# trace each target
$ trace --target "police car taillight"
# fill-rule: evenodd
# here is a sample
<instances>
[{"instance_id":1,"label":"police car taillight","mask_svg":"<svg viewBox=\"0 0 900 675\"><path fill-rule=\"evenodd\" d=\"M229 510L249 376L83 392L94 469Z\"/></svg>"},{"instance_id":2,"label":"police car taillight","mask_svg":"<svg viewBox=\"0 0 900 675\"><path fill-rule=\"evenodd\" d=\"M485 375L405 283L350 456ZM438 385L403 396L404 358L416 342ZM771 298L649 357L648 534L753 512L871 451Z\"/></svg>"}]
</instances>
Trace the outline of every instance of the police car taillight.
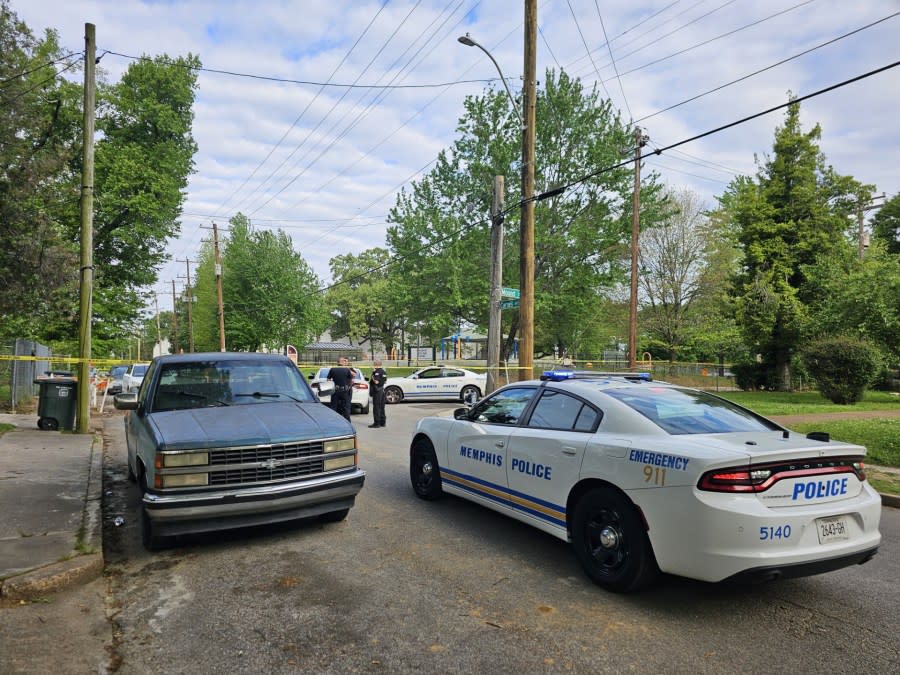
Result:
<instances>
[{"instance_id":1,"label":"police car taillight","mask_svg":"<svg viewBox=\"0 0 900 675\"><path fill-rule=\"evenodd\" d=\"M756 493L766 491L776 482L783 479L843 473L854 473L860 481L865 481L864 462L851 458L822 458L822 459L781 462L745 467L731 467L709 471L703 474L698 483L698 488L705 491L741 493Z\"/></svg>"}]
</instances>

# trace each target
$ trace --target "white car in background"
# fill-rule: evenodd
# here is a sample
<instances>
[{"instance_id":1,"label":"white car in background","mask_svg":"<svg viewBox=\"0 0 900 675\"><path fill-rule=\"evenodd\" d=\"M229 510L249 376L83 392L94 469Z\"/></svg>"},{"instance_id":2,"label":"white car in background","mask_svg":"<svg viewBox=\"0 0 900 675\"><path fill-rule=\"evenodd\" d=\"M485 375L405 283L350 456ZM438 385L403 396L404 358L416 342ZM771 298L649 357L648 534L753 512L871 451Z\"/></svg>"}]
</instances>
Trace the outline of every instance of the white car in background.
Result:
<instances>
[{"instance_id":1,"label":"white car in background","mask_svg":"<svg viewBox=\"0 0 900 675\"><path fill-rule=\"evenodd\" d=\"M370 407L369 402L370 398L368 382L360 369L351 367L354 372L354 378L351 402L351 413L357 412L368 414ZM317 372L309 376L310 385L315 393L319 394L320 390L324 392L333 389L333 384L327 379L331 367L319 368ZM331 398L330 393L324 393L319 396L321 403L330 404Z\"/></svg>"},{"instance_id":2,"label":"white car in background","mask_svg":"<svg viewBox=\"0 0 900 675\"><path fill-rule=\"evenodd\" d=\"M864 468L865 447L833 440L825 432L797 433L736 404L703 391L650 381L648 377L560 371L545 374L546 379L508 384L469 408L458 408L453 415L421 418L410 446L410 477L415 494L428 501L449 493L473 501L571 543L577 558L592 581L612 591L635 591L651 583L660 571L713 583L725 580L765 580L811 575L868 562L879 547L880 496L867 481Z\"/></svg>"},{"instance_id":3,"label":"white car in background","mask_svg":"<svg viewBox=\"0 0 900 675\"><path fill-rule=\"evenodd\" d=\"M405 400L448 399L473 402L482 396L486 386L486 374L450 366L437 365L423 368L405 377L388 377L385 386L385 398L387 403L393 404Z\"/></svg>"},{"instance_id":4,"label":"white car in background","mask_svg":"<svg viewBox=\"0 0 900 675\"><path fill-rule=\"evenodd\" d=\"M144 378L144 376L150 364L148 363L134 363L128 366L128 370L122 376L121 392L125 393L133 393L139 390Z\"/></svg>"}]
</instances>

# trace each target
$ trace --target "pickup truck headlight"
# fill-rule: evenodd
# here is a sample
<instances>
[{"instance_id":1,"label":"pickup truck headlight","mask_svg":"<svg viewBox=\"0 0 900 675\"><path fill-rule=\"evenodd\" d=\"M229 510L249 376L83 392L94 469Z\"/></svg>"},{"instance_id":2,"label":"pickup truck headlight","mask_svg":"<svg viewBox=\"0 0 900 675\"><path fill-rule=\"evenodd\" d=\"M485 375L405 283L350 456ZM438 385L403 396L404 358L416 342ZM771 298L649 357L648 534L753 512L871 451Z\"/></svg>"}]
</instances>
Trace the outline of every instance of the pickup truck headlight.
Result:
<instances>
[{"instance_id":1,"label":"pickup truck headlight","mask_svg":"<svg viewBox=\"0 0 900 675\"><path fill-rule=\"evenodd\" d=\"M161 481L161 488L187 487L206 486L208 483L208 473L198 473L196 474L174 474L157 476Z\"/></svg>"},{"instance_id":2,"label":"pickup truck headlight","mask_svg":"<svg viewBox=\"0 0 900 675\"><path fill-rule=\"evenodd\" d=\"M327 471L356 466L357 455L355 454L339 457L326 459L324 462L324 470Z\"/></svg>"},{"instance_id":3,"label":"pickup truck headlight","mask_svg":"<svg viewBox=\"0 0 900 675\"><path fill-rule=\"evenodd\" d=\"M325 441L323 445L324 454L350 450L354 450L356 447L354 437L341 439Z\"/></svg>"},{"instance_id":4,"label":"pickup truck headlight","mask_svg":"<svg viewBox=\"0 0 900 675\"><path fill-rule=\"evenodd\" d=\"M209 464L209 456L207 452L193 452L191 453L179 453L173 454L165 453L157 454L156 464L156 468L173 468L191 466L201 466Z\"/></svg>"}]
</instances>

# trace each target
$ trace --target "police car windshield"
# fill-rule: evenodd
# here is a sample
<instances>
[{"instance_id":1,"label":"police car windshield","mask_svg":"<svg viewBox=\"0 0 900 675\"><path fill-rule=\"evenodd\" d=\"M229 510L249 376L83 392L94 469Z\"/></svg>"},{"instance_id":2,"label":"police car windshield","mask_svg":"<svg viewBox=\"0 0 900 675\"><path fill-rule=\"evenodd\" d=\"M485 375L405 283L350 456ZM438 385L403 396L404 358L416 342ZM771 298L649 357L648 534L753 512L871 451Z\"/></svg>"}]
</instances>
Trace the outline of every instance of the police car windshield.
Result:
<instances>
[{"instance_id":1,"label":"police car windshield","mask_svg":"<svg viewBox=\"0 0 900 675\"><path fill-rule=\"evenodd\" d=\"M606 389L603 393L620 401L646 417L667 432L674 435L769 431L781 430L777 425L723 399L698 391L674 388L652 387L631 387L618 389Z\"/></svg>"}]
</instances>

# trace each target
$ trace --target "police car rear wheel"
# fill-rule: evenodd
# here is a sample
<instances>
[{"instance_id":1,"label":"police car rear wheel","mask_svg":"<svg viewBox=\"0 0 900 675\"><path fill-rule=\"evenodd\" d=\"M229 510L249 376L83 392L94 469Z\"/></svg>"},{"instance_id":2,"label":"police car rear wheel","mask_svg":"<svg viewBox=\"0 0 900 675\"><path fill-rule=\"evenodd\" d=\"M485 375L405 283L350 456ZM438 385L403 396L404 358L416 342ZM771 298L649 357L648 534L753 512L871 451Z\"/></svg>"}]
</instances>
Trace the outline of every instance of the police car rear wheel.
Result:
<instances>
[{"instance_id":1,"label":"police car rear wheel","mask_svg":"<svg viewBox=\"0 0 900 675\"><path fill-rule=\"evenodd\" d=\"M399 403L403 397L403 393L401 389L397 387L390 387L386 388L385 393L385 399L386 403L391 404Z\"/></svg>"},{"instance_id":2,"label":"police car rear wheel","mask_svg":"<svg viewBox=\"0 0 900 675\"><path fill-rule=\"evenodd\" d=\"M410 477L413 488L417 496L425 500L434 500L439 498L442 493L438 463L431 443L425 439L420 439L415 442L412 452L410 467Z\"/></svg>"},{"instance_id":3,"label":"police car rear wheel","mask_svg":"<svg viewBox=\"0 0 900 675\"><path fill-rule=\"evenodd\" d=\"M573 544L578 558L589 577L599 585L616 592L634 591L649 584L658 572L650 544L634 506L623 496L610 488L599 488L586 493L579 501L575 508L572 531Z\"/></svg>"}]
</instances>

